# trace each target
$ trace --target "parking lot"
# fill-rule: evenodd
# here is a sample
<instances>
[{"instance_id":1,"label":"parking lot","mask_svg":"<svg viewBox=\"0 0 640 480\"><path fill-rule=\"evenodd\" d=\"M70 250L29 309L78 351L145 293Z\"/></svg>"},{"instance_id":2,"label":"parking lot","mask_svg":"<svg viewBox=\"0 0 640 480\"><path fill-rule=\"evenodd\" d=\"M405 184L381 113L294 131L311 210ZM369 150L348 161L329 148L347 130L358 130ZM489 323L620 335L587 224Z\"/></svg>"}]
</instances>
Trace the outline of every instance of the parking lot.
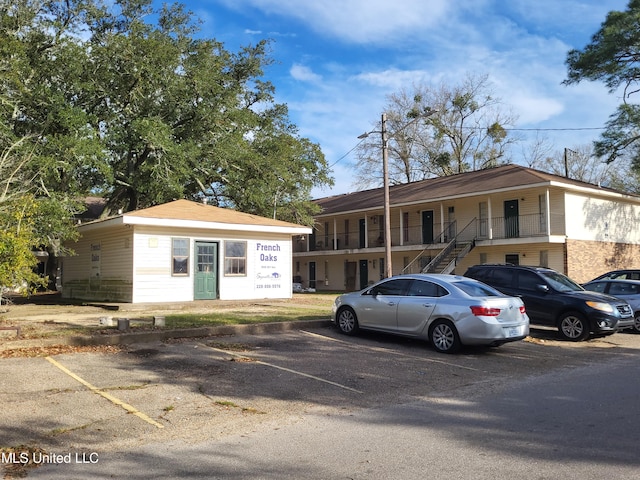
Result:
<instances>
[{"instance_id":1,"label":"parking lot","mask_svg":"<svg viewBox=\"0 0 640 480\"><path fill-rule=\"evenodd\" d=\"M437 354L427 343L390 336L365 333L354 338L341 335L332 327L260 335L236 335L132 345L122 348L106 347L100 351L31 358L6 358L0 360L0 397L3 407L0 417L0 433L4 448L24 446L56 452L102 455L168 439L192 443L279 427L299 421L308 413L343 415L365 408L383 406L454 394L458 397L499 390L506 382L565 368L569 376L571 367L602 363L616 356L639 356L640 335L621 333L587 342L573 343L557 341L553 331L533 331L533 339L492 348L467 348L457 355Z\"/></svg>"}]
</instances>

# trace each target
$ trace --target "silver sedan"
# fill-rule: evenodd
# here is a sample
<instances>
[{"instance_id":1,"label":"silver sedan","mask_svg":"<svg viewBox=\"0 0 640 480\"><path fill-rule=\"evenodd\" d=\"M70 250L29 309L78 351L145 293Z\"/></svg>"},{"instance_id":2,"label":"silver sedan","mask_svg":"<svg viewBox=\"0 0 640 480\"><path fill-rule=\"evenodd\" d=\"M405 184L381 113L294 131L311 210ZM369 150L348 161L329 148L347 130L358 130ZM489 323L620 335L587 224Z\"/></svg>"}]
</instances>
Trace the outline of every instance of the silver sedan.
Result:
<instances>
[{"instance_id":1,"label":"silver sedan","mask_svg":"<svg viewBox=\"0 0 640 480\"><path fill-rule=\"evenodd\" d=\"M462 276L435 274L414 274L395 276L381 281L361 291L341 295L336 298L332 310L332 320L343 333L351 335L356 333L359 328L428 339L437 351L445 353L455 353L463 345L500 345L504 343L521 340L529 334L529 320L521 298L507 296L481 282Z\"/></svg>"}]
</instances>

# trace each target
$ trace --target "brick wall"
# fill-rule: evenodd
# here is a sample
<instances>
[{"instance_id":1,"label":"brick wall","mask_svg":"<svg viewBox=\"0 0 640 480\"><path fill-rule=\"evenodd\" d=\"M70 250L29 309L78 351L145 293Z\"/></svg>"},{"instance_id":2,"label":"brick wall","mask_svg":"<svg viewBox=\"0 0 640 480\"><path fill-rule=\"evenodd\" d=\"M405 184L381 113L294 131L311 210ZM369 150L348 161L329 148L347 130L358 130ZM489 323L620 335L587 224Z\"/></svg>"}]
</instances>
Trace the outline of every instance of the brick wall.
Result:
<instances>
[{"instance_id":1,"label":"brick wall","mask_svg":"<svg viewBox=\"0 0 640 480\"><path fill-rule=\"evenodd\" d=\"M567 239L566 247L567 251L566 261L567 265L567 275L574 280L581 283L586 282L601 274L612 270L630 268L640 269L640 245L573 240Z\"/></svg>"}]
</instances>

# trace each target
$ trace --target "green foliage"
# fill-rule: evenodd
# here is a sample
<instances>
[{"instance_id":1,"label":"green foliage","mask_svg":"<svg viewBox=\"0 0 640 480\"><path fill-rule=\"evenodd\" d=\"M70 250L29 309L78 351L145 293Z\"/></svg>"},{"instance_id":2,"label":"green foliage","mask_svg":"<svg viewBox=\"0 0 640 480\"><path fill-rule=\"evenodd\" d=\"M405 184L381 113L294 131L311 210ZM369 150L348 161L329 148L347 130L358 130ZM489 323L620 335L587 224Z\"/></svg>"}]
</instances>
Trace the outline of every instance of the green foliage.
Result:
<instances>
[{"instance_id":1,"label":"green foliage","mask_svg":"<svg viewBox=\"0 0 640 480\"><path fill-rule=\"evenodd\" d=\"M578 83L584 80L603 81L612 93L620 87L624 90L624 102L610 118L600 139L594 143L595 154L604 157L608 163L622 156L630 159L635 168L640 172L640 108L636 105L627 103L638 90L640 81L640 0L630 0L626 11L610 11L601 26L593 36L590 43L581 50L575 49L568 52L566 63L568 67L568 75L564 83L568 85Z\"/></svg>"},{"instance_id":2,"label":"green foliage","mask_svg":"<svg viewBox=\"0 0 640 480\"><path fill-rule=\"evenodd\" d=\"M232 54L220 42L199 36L191 14L180 4L167 5L156 11L149 0L117 0L109 4L96 0L43 1L19 0L0 12L0 70L6 99L0 102L2 121L17 138L26 137L33 154L23 169L24 176L40 179L40 185L49 193L67 192L71 198L99 194L109 199L108 211L138 209L180 198L198 199L207 196L211 204L236 208L260 215L272 216L275 202L278 219L310 221L310 191L313 186L331 184L327 165L319 147L300 137L287 118L287 108L273 102L274 86L261 80L263 69L272 62L268 55L270 43L267 39Z\"/></svg>"},{"instance_id":3,"label":"green foliage","mask_svg":"<svg viewBox=\"0 0 640 480\"><path fill-rule=\"evenodd\" d=\"M640 106L625 103L619 106L615 114L612 115L606 125L606 129L601 136L600 140L594 142L594 150L596 155L604 157L608 164L623 155L631 158L636 167L640 169L640 132Z\"/></svg>"},{"instance_id":4,"label":"green foliage","mask_svg":"<svg viewBox=\"0 0 640 480\"><path fill-rule=\"evenodd\" d=\"M0 205L0 287L16 288L25 293L42 284L46 281L33 271L37 261L32 251L34 245L38 244L38 231L39 210L37 202L31 196L25 196L15 200L6 202Z\"/></svg>"},{"instance_id":5,"label":"green foliage","mask_svg":"<svg viewBox=\"0 0 640 480\"><path fill-rule=\"evenodd\" d=\"M568 84L577 83L585 79L592 80L604 81L612 92L622 85L625 85L625 97L635 92L635 87L632 92L628 89L640 80L640 0L631 0L626 11L610 11L601 27L592 37L591 41L583 50L573 49L567 54L568 77L564 83Z\"/></svg>"}]
</instances>

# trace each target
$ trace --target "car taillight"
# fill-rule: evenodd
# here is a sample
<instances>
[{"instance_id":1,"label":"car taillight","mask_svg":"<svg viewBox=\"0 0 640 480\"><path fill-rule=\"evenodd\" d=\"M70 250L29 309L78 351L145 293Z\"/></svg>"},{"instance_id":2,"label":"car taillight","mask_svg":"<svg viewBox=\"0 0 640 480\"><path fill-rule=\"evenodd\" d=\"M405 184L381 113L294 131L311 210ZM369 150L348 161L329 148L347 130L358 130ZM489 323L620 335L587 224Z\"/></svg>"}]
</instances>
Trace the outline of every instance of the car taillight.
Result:
<instances>
[{"instance_id":1,"label":"car taillight","mask_svg":"<svg viewBox=\"0 0 640 480\"><path fill-rule=\"evenodd\" d=\"M519 307L520 311L521 314L525 314L526 310L524 305Z\"/></svg>"},{"instance_id":2,"label":"car taillight","mask_svg":"<svg viewBox=\"0 0 640 480\"><path fill-rule=\"evenodd\" d=\"M472 312L475 316L497 316L499 315L501 310L498 308L482 306L472 306L470 307Z\"/></svg>"}]
</instances>

